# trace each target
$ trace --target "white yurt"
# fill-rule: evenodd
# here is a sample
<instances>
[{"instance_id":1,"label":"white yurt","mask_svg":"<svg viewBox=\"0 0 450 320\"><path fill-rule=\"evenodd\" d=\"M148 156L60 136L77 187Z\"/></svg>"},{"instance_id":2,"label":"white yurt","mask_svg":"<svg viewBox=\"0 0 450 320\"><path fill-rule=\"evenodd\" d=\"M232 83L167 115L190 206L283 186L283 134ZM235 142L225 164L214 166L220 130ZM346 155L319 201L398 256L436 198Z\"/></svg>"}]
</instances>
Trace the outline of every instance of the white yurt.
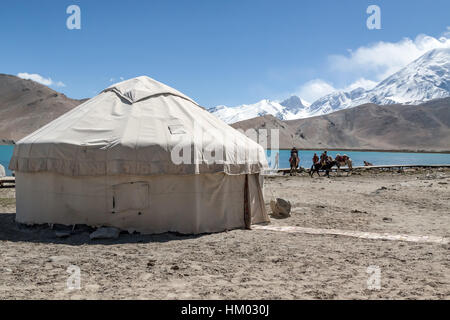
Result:
<instances>
[{"instance_id":1,"label":"white yurt","mask_svg":"<svg viewBox=\"0 0 450 320\"><path fill-rule=\"evenodd\" d=\"M265 209L261 183L259 174L267 168L265 153L262 147L208 112L191 99L178 91L148 77L143 76L118 83L104 90L97 96L84 103L21 140L16 144L9 168L16 173L17 222L27 224L41 224L45 223L69 225L82 224L93 226L111 226L126 230L147 233L177 232L191 234L222 231L228 229L249 227L252 223L261 223L269 220Z\"/></svg>"}]
</instances>

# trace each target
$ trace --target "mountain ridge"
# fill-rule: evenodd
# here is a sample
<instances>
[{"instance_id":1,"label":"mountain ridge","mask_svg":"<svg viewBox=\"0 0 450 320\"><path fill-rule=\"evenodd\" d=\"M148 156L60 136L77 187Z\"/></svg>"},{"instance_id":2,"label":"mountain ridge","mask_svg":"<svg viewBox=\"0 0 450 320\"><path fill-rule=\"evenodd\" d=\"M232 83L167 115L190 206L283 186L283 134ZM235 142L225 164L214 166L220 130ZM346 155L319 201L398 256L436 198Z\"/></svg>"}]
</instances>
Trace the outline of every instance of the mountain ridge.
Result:
<instances>
[{"instance_id":1,"label":"mountain ridge","mask_svg":"<svg viewBox=\"0 0 450 320\"><path fill-rule=\"evenodd\" d=\"M448 98L437 99L418 105L402 105L398 104L381 106L373 104L365 104L357 107L341 110L330 114L317 116L305 119L282 121L270 115L232 124L233 127L244 131L248 129L279 129L280 149L289 149L295 146L301 149L323 149L373 151L441 152L450 152L450 97Z\"/></svg>"},{"instance_id":2,"label":"mountain ridge","mask_svg":"<svg viewBox=\"0 0 450 320\"><path fill-rule=\"evenodd\" d=\"M282 120L289 120L307 118L330 113L368 103L372 103L380 105L405 104L405 105L418 104L435 99L450 96L450 48L441 48L429 51L400 70L381 81L372 89L357 88L350 91L335 91L318 99L308 106L300 105L292 109L289 102L292 97L279 104L277 112L272 112L268 108L264 110L265 114L271 114ZM248 109L259 107L255 105L242 105L233 108L221 106L226 112L216 113L214 108L210 111L228 124L263 115L261 111L253 112ZM241 114L239 118L228 116L232 114ZM294 96L294 100L302 100L298 97ZM286 111L287 117L279 106ZM243 106L245 106L245 112L241 112Z\"/></svg>"},{"instance_id":3,"label":"mountain ridge","mask_svg":"<svg viewBox=\"0 0 450 320\"><path fill-rule=\"evenodd\" d=\"M280 129L280 147L289 149L294 145L300 148L317 149L378 150L399 150L437 152L450 152L450 98L441 98L417 105L390 104L382 106L370 103L355 107L340 110L332 113L301 119L291 119L281 120L265 112L259 117L237 122L231 126L239 129ZM9 75L0 74L0 144L7 144L17 141L85 101L72 99L41 84ZM291 110L304 110L310 107L305 106L300 98L290 98L274 106L278 108L287 107ZM448 82L442 81L442 87L446 90ZM263 100L267 105L271 101ZM354 95L361 94L356 91Z\"/></svg>"},{"instance_id":4,"label":"mountain ridge","mask_svg":"<svg viewBox=\"0 0 450 320\"><path fill-rule=\"evenodd\" d=\"M0 74L0 143L5 144L17 141L82 103L87 99L78 100L69 98L62 94L46 86L30 80L26 80L12 75Z\"/></svg>"}]
</instances>

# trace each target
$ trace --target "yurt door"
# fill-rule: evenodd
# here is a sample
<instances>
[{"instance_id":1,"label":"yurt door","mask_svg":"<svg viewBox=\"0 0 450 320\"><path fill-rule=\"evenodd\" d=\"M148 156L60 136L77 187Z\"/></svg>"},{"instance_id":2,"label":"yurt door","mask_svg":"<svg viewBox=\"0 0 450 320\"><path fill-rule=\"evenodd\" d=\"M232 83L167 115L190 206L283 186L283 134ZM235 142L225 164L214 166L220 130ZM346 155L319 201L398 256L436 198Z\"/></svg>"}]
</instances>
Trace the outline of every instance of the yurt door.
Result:
<instances>
[{"instance_id":1,"label":"yurt door","mask_svg":"<svg viewBox=\"0 0 450 320\"><path fill-rule=\"evenodd\" d=\"M115 185L113 187L112 211L115 213L117 212L134 211L141 211L149 207L149 184L146 182L131 182Z\"/></svg>"}]
</instances>

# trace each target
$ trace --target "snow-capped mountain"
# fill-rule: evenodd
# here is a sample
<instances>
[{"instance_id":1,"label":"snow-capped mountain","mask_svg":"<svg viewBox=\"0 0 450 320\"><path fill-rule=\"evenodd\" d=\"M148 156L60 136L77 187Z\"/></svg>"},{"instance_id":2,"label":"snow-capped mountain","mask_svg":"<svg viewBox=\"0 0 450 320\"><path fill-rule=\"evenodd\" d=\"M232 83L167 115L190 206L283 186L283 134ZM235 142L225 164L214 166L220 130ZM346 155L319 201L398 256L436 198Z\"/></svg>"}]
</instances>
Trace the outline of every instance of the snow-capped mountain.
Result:
<instances>
[{"instance_id":1,"label":"snow-capped mountain","mask_svg":"<svg viewBox=\"0 0 450 320\"><path fill-rule=\"evenodd\" d=\"M311 104L297 96L294 95L280 103L281 105L285 107L289 110L295 113L310 106Z\"/></svg>"},{"instance_id":2,"label":"snow-capped mountain","mask_svg":"<svg viewBox=\"0 0 450 320\"><path fill-rule=\"evenodd\" d=\"M310 105L297 96L293 96L280 103L268 100L263 100L255 104L232 107L221 106L208 110L218 117L228 123L232 123L270 114L282 120L289 120L305 118L326 114L368 103L372 103L380 105L399 104L419 104L431 100L450 96L450 48L444 48L431 50L399 71L381 82L371 90L360 88L355 89L349 92L339 91L329 94L319 99Z\"/></svg>"},{"instance_id":3,"label":"snow-capped mountain","mask_svg":"<svg viewBox=\"0 0 450 320\"><path fill-rule=\"evenodd\" d=\"M339 110L344 109L352 104L352 102L365 96L366 90L362 88L357 88L350 92L338 91L331 94L325 96L314 102L308 109L308 113L307 117L316 116L331 113Z\"/></svg>"},{"instance_id":4,"label":"snow-capped mountain","mask_svg":"<svg viewBox=\"0 0 450 320\"><path fill-rule=\"evenodd\" d=\"M356 89L350 92L335 92L321 98L312 104L309 109L311 116L320 115L368 103L372 103L381 105L398 104L419 104L434 99L442 98L450 96L450 48L433 49L396 73L384 80L371 90L365 90L361 88Z\"/></svg>"},{"instance_id":5,"label":"snow-capped mountain","mask_svg":"<svg viewBox=\"0 0 450 320\"><path fill-rule=\"evenodd\" d=\"M405 104L412 104L425 102L433 99L446 97L450 95L450 47L443 49L436 49L429 52L424 55L398 72L378 84L373 90L369 91L366 99L373 103L380 104L392 104L396 103Z\"/></svg>"},{"instance_id":6,"label":"snow-capped mountain","mask_svg":"<svg viewBox=\"0 0 450 320\"><path fill-rule=\"evenodd\" d=\"M227 123L233 123L265 115L270 114L282 120L287 120L298 119L297 113L305 108L301 99L297 97L291 97L291 98L280 103L266 99L254 104L246 104L235 107L219 106L208 110L213 114Z\"/></svg>"}]
</instances>

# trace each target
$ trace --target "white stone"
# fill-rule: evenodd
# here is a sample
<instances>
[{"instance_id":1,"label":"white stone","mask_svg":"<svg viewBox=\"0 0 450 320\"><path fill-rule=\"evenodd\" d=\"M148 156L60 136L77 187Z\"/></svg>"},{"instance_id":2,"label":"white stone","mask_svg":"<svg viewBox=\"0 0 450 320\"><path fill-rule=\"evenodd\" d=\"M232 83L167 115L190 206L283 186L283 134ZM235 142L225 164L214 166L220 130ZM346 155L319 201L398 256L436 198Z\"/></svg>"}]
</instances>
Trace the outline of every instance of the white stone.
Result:
<instances>
[{"instance_id":1,"label":"white stone","mask_svg":"<svg viewBox=\"0 0 450 320\"><path fill-rule=\"evenodd\" d=\"M91 240L98 239L116 239L119 237L120 231L119 229L111 227L103 227L98 229L89 235Z\"/></svg>"}]
</instances>

